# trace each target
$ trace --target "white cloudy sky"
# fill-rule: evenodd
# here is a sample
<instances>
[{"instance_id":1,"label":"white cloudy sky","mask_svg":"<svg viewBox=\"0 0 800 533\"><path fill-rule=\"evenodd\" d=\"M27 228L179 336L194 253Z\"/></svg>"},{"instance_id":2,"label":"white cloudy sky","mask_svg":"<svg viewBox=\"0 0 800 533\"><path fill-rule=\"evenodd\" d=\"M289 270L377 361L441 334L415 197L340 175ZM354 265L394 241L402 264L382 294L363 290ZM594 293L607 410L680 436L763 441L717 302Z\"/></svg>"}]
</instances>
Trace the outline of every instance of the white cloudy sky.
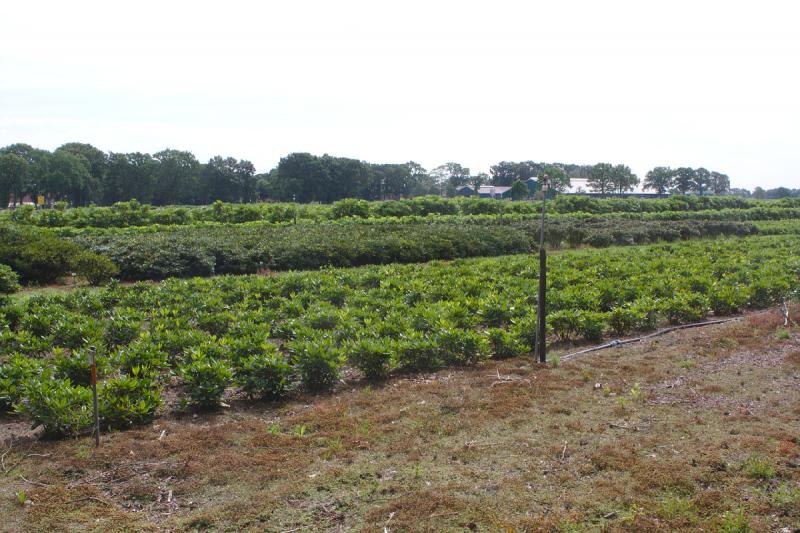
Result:
<instances>
[{"instance_id":1,"label":"white cloudy sky","mask_svg":"<svg viewBox=\"0 0 800 533\"><path fill-rule=\"evenodd\" d=\"M350 1L168 1L108 2L26 0L0 6L0 146L23 141L50 150L67 141L89 142L104 150L153 152L166 147L192 150L201 160L220 153L252 160L260 171L270 170L282 155L295 151L341 155L377 162L417 161L428 167L455 160L478 172L501 160L538 160L583 163L626 162L641 176L654 165L701 166L728 173L737 187L800 186L800 7L789 1L554 1L550 2Z\"/></svg>"}]
</instances>

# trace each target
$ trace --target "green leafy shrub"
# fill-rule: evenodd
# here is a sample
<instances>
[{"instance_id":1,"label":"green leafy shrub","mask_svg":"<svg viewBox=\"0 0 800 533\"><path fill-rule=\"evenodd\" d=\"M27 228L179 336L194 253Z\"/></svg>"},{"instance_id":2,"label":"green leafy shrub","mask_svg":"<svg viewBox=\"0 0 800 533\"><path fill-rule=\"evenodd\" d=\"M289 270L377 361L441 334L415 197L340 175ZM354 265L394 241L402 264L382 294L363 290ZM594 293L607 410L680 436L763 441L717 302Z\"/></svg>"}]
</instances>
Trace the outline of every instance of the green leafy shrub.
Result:
<instances>
[{"instance_id":1,"label":"green leafy shrub","mask_svg":"<svg viewBox=\"0 0 800 533\"><path fill-rule=\"evenodd\" d=\"M91 382L91 355L88 351L81 350L74 351L70 354L59 354L54 359L55 377L68 380L70 383L76 386L89 386ZM98 376L104 375L108 365L106 357L96 357L96 363Z\"/></svg>"},{"instance_id":2,"label":"green leafy shrub","mask_svg":"<svg viewBox=\"0 0 800 533\"><path fill-rule=\"evenodd\" d=\"M608 326L607 317L605 313L590 311L580 311L580 332L585 340L594 342L602 339Z\"/></svg>"},{"instance_id":3,"label":"green leafy shrub","mask_svg":"<svg viewBox=\"0 0 800 533\"><path fill-rule=\"evenodd\" d=\"M10 294L16 292L20 289L19 276L14 272L12 268L4 264L0 264L0 294Z\"/></svg>"},{"instance_id":4,"label":"green leafy shrub","mask_svg":"<svg viewBox=\"0 0 800 533\"><path fill-rule=\"evenodd\" d=\"M124 429L151 421L161 404L160 390L152 380L128 376L105 380L98 389L98 404L101 423L110 429Z\"/></svg>"},{"instance_id":5,"label":"green leafy shrub","mask_svg":"<svg viewBox=\"0 0 800 533\"><path fill-rule=\"evenodd\" d=\"M511 332L518 341L522 343L524 348L528 351L531 351L535 349L538 332L538 322L535 313L531 313L513 321Z\"/></svg>"},{"instance_id":6,"label":"green leafy shrub","mask_svg":"<svg viewBox=\"0 0 800 533\"><path fill-rule=\"evenodd\" d=\"M45 370L43 360L30 358L19 354L13 354L10 358L0 365L0 406L4 411L9 409L16 403L22 399L27 381L42 376Z\"/></svg>"},{"instance_id":7,"label":"green leafy shrub","mask_svg":"<svg viewBox=\"0 0 800 533\"><path fill-rule=\"evenodd\" d=\"M302 383L308 390L316 392L332 389L337 381L342 361L340 352L331 338L319 337L313 337L289 342L288 348L291 355L291 362L298 371Z\"/></svg>"},{"instance_id":8,"label":"green leafy shrub","mask_svg":"<svg viewBox=\"0 0 800 533\"><path fill-rule=\"evenodd\" d=\"M424 371L436 369L442 365L439 355L439 350L436 344L429 336L424 333L412 330L405 334L401 335L397 345L397 358L399 368L406 371Z\"/></svg>"},{"instance_id":9,"label":"green leafy shrub","mask_svg":"<svg viewBox=\"0 0 800 533\"><path fill-rule=\"evenodd\" d=\"M84 251L77 255L72 259L70 264L75 273L84 278L93 286L101 285L106 283L119 273L119 268L107 257L92 252Z\"/></svg>"},{"instance_id":10,"label":"green leafy shrub","mask_svg":"<svg viewBox=\"0 0 800 533\"><path fill-rule=\"evenodd\" d=\"M475 331L449 327L443 327L437 331L433 337L434 344L438 347L439 353L438 359L445 365L462 365L473 364L486 358L489 352L487 339Z\"/></svg>"},{"instance_id":11,"label":"green leafy shrub","mask_svg":"<svg viewBox=\"0 0 800 533\"><path fill-rule=\"evenodd\" d=\"M364 375L367 379L375 381L385 379L388 375L393 365L393 354L394 348L393 343L384 339L368 337L361 337L350 343L346 346L345 350L348 362L358 368Z\"/></svg>"},{"instance_id":12,"label":"green leafy shrub","mask_svg":"<svg viewBox=\"0 0 800 533\"><path fill-rule=\"evenodd\" d=\"M92 401L92 392L90 388L82 386L74 386L67 380L42 378L32 379L27 382L24 399L15 405L17 412L28 416L32 421L32 430L43 425L45 437L54 438L79 434L90 428L93 420Z\"/></svg>"},{"instance_id":13,"label":"green leafy shrub","mask_svg":"<svg viewBox=\"0 0 800 533\"><path fill-rule=\"evenodd\" d=\"M704 295L695 293L679 292L663 303L663 311L670 323L675 324L692 323L702 320L708 313L710 309L709 299Z\"/></svg>"},{"instance_id":14,"label":"green leafy shrub","mask_svg":"<svg viewBox=\"0 0 800 533\"><path fill-rule=\"evenodd\" d=\"M612 308L609 314L609 325L616 336L623 336L628 334L638 326L642 320L642 313L633 308L629 305L625 305Z\"/></svg>"},{"instance_id":15,"label":"green leafy shrub","mask_svg":"<svg viewBox=\"0 0 800 533\"><path fill-rule=\"evenodd\" d=\"M105 343L110 347L130 344L139 334L142 327L142 322L137 313L129 313L118 313L112 314L106 324L103 338Z\"/></svg>"},{"instance_id":16,"label":"green leafy shrub","mask_svg":"<svg viewBox=\"0 0 800 533\"><path fill-rule=\"evenodd\" d=\"M370 206L368 202L364 200L350 199L344 199L333 203L331 214L332 218L337 219L348 217L357 217L366 218L369 216Z\"/></svg>"},{"instance_id":17,"label":"green leafy shrub","mask_svg":"<svg viewBox=\"0 0 800 533\"><path fill-rule=\"evenodd\" d=\"M493 357L497 359L502 359L516 357L525 353L528 349L523 342L514 334L499 328L492 328L487 331L488 340L491 346Z\"/></svg>"},{"instance_id":18,"label":"green leafy shrub","mask_svg":"<svg viewBox=\"0 0 800 533\"><path fill-rule=\"evenodd\" d=\"M263 347L263 351L238 360L234 367L234 374L236 382L248 396L269 399L276 399L282 397L285 393L289 384L291 375L291 368L283 356L274 345L266 343Z\"/></svg>"},{"instance_id":19,"label":"green leafy shrub","mask_svg":"<svg viewBox=\"0 0 800 533\"><path fill-rule=\"evenodd\" d=\"M563 341L575 338L580 330L582 325L582 318L578 310L570 309L562 309L548 314L547 319L558 338Z\"/></svg>"},{"instance_id":20,"label":"green leafy shrub","mask_svg":"<svg viewBox=\"0 0 800 533\"><path fill-rule=\"evenodd\" d=\"M724 285L715 287L708 292L709 299L709 303L714 314L720 316L735 314L747 303L747 292L743 287L737 286Z\"/></svg>"},{"instance_id":21,"label":"green leafy shrub","mask_svg":"<svg viewBox=\"0 0 800 533\"><path fill-rule=\"evenodd\" d=\"M142 376L156 377L162 371L169 367L168 354L162 350L160 345L156 344L148 334L119 349L116 354L116 362L119 368L124 374L131 375L137 373Z\"/></svg>"},{"instance_id":22,"label":"green leafy shrub","mask_svg":"<svg viewBox=\"0 0 800 533\"><path fill-rule=\"evenodd\" d=\"M183 379L192 404L201 409L213 409L219 406L223 395L233 376L232 372L225 362L208 357L201 352L196 352L191 355L190 361L179 367L179 372Z\"/></svg>"}]
</instances>

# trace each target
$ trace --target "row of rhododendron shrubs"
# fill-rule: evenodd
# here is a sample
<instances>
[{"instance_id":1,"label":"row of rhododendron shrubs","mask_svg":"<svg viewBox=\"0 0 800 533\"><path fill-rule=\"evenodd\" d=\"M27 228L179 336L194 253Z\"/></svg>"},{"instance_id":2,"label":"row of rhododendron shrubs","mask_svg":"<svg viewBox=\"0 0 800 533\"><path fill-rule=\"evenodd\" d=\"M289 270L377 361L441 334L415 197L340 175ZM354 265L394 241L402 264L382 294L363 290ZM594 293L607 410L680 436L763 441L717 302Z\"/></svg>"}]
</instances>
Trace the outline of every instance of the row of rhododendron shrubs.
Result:
<instances>
[{"instance_id":1,"label":"row of rhododendron shrubs","mask_svg":"<svg viewBox=\"0 0 800 533\"><path fill-rule=\"evenodd\" d=\"M275 400L300 391L320 392L334 389L344 366L358 369L367 380L382 380L393 373L425 371L529 353L536 341L537 258L528 255L410 265L393 265L264 276L226 276L208 279L171 279L158 284L112 285L95 291L77 290L65 295L5 300L0 308L0 405L27 418L51 437L83 433L91 426L90 355L95 353L99 368L100 413L104 429L125 428L151 420L161 410L164 387L177 392L180 400L169 409L213 409L232 396ZM564 252L550 258L548 284L549 340L596 342L609 335L620 336L670 323L680 324L751 308L765 308L797 293L800 282L800 239L796 236L757 237Z\"/></svg>"},{"instance_id":2,"label":"row of rhododendron shrubs","mask_svg":"<svg viewBox=\"0 0 800 533\"><path fill-rule=\"evenodd\" d=\"M433 224L331 225L268 227L256 227L243 225L224 227L203 227L189 226L156 232L132 233L121 231L100 234L90 233L75 237L74 241L84 248L109 257L120 269L119 278L126 280L159 279L177 277L254 273L260 270L314 269L329 265L343 267L377 264L422 262L431 260L526 253L537 248L540 228L538 219L501 224L437 223ZM757 233L756 226L747 223L710 221L656 221L589 219L562 219L547 221L544 236L551 247L586 246L600 247L729 235L744 236Z\"/></svg>"}]
</instances>

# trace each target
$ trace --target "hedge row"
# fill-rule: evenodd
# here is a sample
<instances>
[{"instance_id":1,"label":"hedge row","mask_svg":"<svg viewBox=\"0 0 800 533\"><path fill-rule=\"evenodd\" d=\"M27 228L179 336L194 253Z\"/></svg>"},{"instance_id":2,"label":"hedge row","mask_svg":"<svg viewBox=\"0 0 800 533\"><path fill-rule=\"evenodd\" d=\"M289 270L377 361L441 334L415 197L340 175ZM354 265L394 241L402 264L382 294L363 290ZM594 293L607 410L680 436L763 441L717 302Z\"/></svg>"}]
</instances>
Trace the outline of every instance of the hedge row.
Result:
<instances>
[{"instance_id":1,"label":"hedge row","mask_svg":"<svg viewBox=\"0 0 800 533\"><path fill-rule=\"evenodd\" d=\"M327 224L272 227L242 226L212 227L183 227L157 232L134 233L126 232L86 233L73 238L78 245L110 258L119 266L121 279L136 280L227 274L255 273L260 270L301 270L332 266L346 267L372 264L407 263L481 256L492 256L529 252L537 248L539 233L539 221L527 221L500 225L478 224L401 224L355 225ZM596 219L561 219L546 224L546 241L553 247L585 245L599 247L726 235L751 235L757 231L753 225L727 222L684 221L671 223Z\"/></svg>"},{"instance_id":2,"label":"hedge row","mask_svg":"<svg viewBox=\"0 0 800 533\"><path fill-rule=\"evenodd\" d=\"M426 196L411 199L370 202L362 200L342 200L331 205L279 203L243 204L227 204L219 201L209 206L193 207L174 206L166 207L154 207L134 201L121 202L109 207L66 208L37 210L30 206L0 213L0 218L7 218L12 221L45 227L106 228L137 227L153 225L190 225L207 222L228 223L265 222L275 224L292 222L296 219L303 222L319 222L353 217L360 218L386 218L423 217L434 215L536 215L540 208L538 202L467 198L446 199L434 196ZM560 195L550 203L550 212L560 214L582 213L588 215L628 213L633 214L680 213L685 214L700 211L746 211L756 209L800 209L800 199L752 200L735 197L717 197L677 196L661 199L601 199L576 195Z\"/></svg>"}]
</instances>

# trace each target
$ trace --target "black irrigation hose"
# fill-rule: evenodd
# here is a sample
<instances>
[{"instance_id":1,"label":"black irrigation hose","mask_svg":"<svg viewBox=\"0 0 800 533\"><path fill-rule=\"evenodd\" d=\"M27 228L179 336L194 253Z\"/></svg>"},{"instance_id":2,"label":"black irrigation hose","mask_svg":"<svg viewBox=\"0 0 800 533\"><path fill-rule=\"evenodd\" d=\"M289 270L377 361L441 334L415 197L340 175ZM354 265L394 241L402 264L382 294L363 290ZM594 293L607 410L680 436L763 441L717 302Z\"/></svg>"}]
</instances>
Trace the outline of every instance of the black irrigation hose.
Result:
<instances>
[{"instance_id":1,"label":"black irrigation hose","mask_svg":"<svg viewBox=\"0 0 800 533\"><path fill-rule=\"evenodd\" d=\"M647 335L635 338L622 340L617 339L605 344L588 348L561 356L560 361L565 361L583 354L633 343L640 342L677 330L693 328L706 326L725 323L743 318L743 316L724 319L687 324L669 327ZM747 316L751 316L768 312L775 308L770 308Z\"/></svg>"}]
</instances>

